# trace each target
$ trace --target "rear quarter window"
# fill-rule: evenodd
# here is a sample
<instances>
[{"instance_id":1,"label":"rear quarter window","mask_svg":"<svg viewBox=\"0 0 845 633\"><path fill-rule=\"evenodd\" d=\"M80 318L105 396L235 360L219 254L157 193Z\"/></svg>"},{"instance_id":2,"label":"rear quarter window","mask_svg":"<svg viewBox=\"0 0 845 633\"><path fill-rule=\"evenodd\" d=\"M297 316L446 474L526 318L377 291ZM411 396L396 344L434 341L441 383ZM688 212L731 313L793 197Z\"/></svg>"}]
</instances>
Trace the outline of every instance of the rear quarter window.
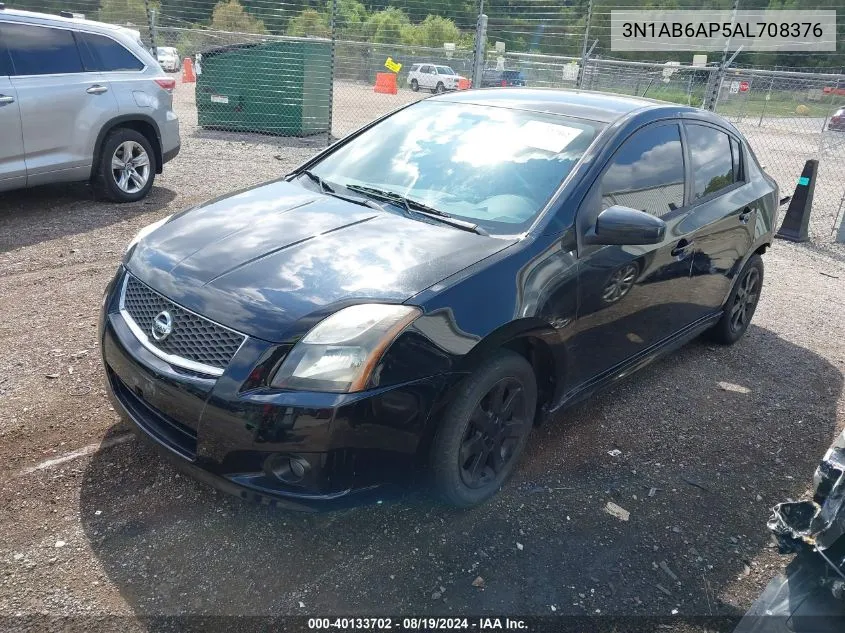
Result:
<instances>
[{"instance_id":1,"label":"rear quarter window","mask_svg":"<svg viewBox=\"0 0 845 633\"><path fill-rule=\"evenodd\" d=\"M144 64L120 43L106 36L83 32L77 32L76 36L79 42L82 55L85 62L86 70L107 72L122 71L139 71L144 68Z\"/></svg>"}]
</instances>

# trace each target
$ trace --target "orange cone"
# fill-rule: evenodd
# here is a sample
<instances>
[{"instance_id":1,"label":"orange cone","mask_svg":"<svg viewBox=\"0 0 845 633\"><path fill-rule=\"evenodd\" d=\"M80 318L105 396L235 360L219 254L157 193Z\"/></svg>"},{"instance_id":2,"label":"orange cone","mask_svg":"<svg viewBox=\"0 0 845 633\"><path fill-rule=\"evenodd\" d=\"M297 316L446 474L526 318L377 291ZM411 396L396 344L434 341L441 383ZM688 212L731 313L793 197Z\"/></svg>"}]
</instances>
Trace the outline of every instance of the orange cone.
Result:
<instances>
[{"instance_id":1,"label":"orange cone","mask_svg":"<svg viewBox=\"0 0 845 633\"><path fill-rule=\"evenodd\" d=\"M397 94L397 86L396 75L393 73L376 73L376 80L374 88L374 92L388 94Z\"/></svg>"},{"instance_id":2,"label":"orange cone","mask_svg":"<svg viewBox=\"0 0 845 633\"><path fill-rule=\"evenodd\" d=\"M186 57L183 64L182 81L184 83L189 83L196 82L196 77L194 72L193 63L190 57Z\"/></svg>"}]
</instances>

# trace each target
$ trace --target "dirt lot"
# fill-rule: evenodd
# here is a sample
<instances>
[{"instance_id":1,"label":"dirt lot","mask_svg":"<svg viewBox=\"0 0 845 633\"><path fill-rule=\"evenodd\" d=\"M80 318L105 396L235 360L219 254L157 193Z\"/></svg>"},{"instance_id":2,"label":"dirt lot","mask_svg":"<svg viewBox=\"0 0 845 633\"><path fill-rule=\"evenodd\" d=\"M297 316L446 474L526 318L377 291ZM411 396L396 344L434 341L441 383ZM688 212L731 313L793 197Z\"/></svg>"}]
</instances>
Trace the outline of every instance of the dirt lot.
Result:
<instances>
[{"instance_id":1,"label":"dirt lot","mask_svg":"<svg viewBox=\"0 0 845 633\"><path fill-rule=\"evenodd\" d=\"M300 515L248 505L181 476L129 433L106 401L96 341L96 319L103 291L129 239L142 226L205 199L282 174L321 146L321 139L293 141L205 132L193 126L189 94L179 85L180 110L185 124L182 154L164 171L147 201L121 206L95 201L86 185L50 187L2 195L0 204L0 464L0 615L121 615L126 617L106 630L155 629L148 617L174 615L479 614L730 615L744 612L761 588L787 561L773 550L764 526L772 504L808 490L816 463L845 421L842 374L845 369L845 264L839 259L779 241L767 256L763 298L747 337L731 349L695 342L535 432L520 470L495 502L468 513L444 509L420 489L384 502L328 514ZM632 513L626 523L602 511L611 500ZM5 619L3 627L21 628L21 620Z\"/></svg>"}]
</instances>

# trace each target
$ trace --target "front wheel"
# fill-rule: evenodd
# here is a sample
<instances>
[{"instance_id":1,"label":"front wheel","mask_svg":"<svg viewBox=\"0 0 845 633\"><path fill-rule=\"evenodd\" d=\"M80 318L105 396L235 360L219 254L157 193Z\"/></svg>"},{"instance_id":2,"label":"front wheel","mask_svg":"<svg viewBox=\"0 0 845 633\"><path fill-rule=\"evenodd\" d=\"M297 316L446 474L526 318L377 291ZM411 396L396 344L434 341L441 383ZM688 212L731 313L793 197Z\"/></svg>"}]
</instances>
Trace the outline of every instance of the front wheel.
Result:
<instances>
[{"instance_id":1,"label":"front wheel","mask_svg":"<svg viewBox=\"0 0 845 633\"><path fill-rule=\"evenodd\" d=\"M721 319L706 333L710 339L721 344L731 345L739 340L746 332L757 306L762 288L764 268L762 259L759 254L753 254L738 276L734 287L724 307Z\"/></svg>"},{"instance_id":2,"label":"front wheel","mask_svg":"<svg viewBox=\"0 0 845 633\"><path fill-rule=\"evenodd\" d=\"M509 350L502 350L481 365L462 385L460 397L455 399L445 412L433 441L430 460L436 490L448 504L465 508L475 506L493 497L512 472L524 448L533 424L537 399L536 379L532 368L525 358Z\"/></svg>"},{"instance_id":3,"label":"front wheel","mask_svg":"<svg viewBox=\"0 0 845 633\"><path fill-rule=\"evenodd\" d=\"M446 91L445 90L445 86L442 82L438 82L435 88L435 93L437 94L441 94Z\"/></svg>"},{"instance_id":4,"label":"front wheel","mask_svg":"<svg viewBox=\"0 0 845 633\"><path fill-rule=\"evenodd\" d=\"M419 85L417 80L413 79L410 84L411 90L415 92L419 91Z\"/></svg>"}]
</instances>

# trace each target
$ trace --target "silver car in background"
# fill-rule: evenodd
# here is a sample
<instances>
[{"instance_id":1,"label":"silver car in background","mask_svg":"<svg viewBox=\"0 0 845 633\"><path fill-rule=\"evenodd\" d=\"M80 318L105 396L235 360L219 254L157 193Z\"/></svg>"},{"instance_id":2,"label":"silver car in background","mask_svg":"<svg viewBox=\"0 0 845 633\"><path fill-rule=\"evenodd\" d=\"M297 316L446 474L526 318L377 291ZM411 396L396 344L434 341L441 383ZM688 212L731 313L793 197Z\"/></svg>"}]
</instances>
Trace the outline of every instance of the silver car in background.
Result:
<instances>
[{"instance_id":1,"label":"silver car in background","mask_svg":"<svg viewBox=\"0 0 845 633\"><path fill-rule=\"evenodd\" d=\"M176 156L180 148L179 121L172 109L172 94L177 82L167 75L130 29L73 17L65 13L59 16L12 10L0 5L0 128L4 134L0 147L0 191L52 183L90 180L99 194L118 202L133 202L146 196L163 165Z\"/></svg>"},{"instance_id":2,"label":"silver car in background","mask_svg":"<svg viewBox=\"0 0 845 633\"><path fill-rule=\"evenodd\" d=\"M181 63L178 51L175 47L161 46L156 47L156 57L163 70L167 72L176 72L179 70Z\"/></svg>"}]
</instances>

